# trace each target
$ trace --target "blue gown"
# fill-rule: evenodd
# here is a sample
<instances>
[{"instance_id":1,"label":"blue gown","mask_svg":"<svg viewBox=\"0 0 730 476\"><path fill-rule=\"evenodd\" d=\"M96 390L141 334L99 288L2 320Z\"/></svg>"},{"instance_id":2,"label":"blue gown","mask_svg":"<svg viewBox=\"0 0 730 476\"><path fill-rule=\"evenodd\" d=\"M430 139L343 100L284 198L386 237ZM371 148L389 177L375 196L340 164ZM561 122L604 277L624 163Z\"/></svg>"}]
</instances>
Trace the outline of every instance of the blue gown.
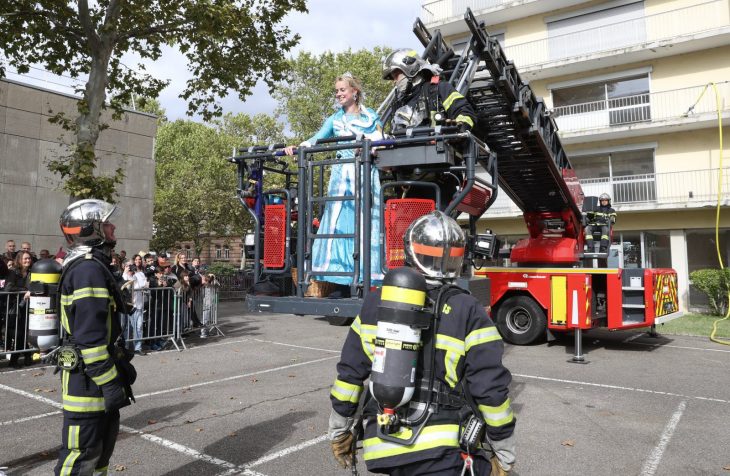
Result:
<instances>
[{"instance_id":1,"label":"blue gown","mask_svg":"<svg viewBox=\"0 0 730 476\"><path fill-rule=\"evenodd\" d=\"M382 139L382 125L377 115L372 109L360 106L360 114L346 114L342 108L326 119L320 130L306 142L312 143L320 139L358 134L374 140ZM354 239L350 238L314 239L312 254L312 271L349 272L354 271ZM364 257L364 247L369 245L371 252L371 284L378 285L383 279L380 256L380 210L381 190L378 170L373 166L371 175L372 213L371 236L361 238L360 256ZM327 202L317 234L353 234L355 227L355 205L354 200ZM354 196L355 178L355 165L350 163L332 165L327 194L329 196ZM352 284L352 278L348 276L315 276L314 279L345 285ZM355 156L355 149L339 150L341 157L349 159ZM363 264L361 257L359 282L362 282Z\"/></svg>"}]
</instances>

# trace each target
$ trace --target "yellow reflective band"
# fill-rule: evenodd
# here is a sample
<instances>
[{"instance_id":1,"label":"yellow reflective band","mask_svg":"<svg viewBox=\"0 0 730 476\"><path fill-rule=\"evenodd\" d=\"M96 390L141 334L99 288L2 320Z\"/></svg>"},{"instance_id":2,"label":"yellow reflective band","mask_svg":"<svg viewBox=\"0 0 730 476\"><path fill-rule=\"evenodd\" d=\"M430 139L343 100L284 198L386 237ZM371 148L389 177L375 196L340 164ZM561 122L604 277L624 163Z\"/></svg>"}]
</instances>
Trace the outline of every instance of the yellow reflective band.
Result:
<instances>
[{"instance_id":1,"label":"yellow reflective band","mask_svg":"<svg viewBox=\"0 0 730 476\"><path fill-rule=\"evenodd\" d=\"M68 432L68 437L67 448L72 450L75 449L79 449L80 447L79 441L80 427L79 425L69 425Z\"/></svg>"},{"instance_id":2,"label":"yellow reflective band","mask_svg":"<svg viewBox=\"0 0 730 476\"><path fill-rule=\"evenodd\" d=\"M479 405L479 409L488 425L495 427L501 426L509 423L514 420L514 415L511 406L511 402L509 398L507 398L504 403L496 407L484 405Z\"/></svg>"},{"instance_id":3,"label":"yellow reflective band","mask_svg":"<svg viewBox=\"0 0 730 476\"><path fill-rule=\"evenodd\" d=\"M61 469L59 473L60 476L71 476L72 472L75 461L77 460L81 453L79 450L74 449L70 451L64 461Z\"/></svg>"},{"instance_id":4,"label":"yellow reflective band","mask_svg":"<svg viewBox=\"0 0 730 476\"><path fill-rule=\"evenodd\" d=\"M105 360L109 358L110 356L108 352L107 346L100 346L95 348L83 349L80 351L84 361L87 365L96 362Z\"/></svg>"},{"instance_id":5,"label":"yellow reflective band","mask_svg":"<svg viewBox=\"0 0 730 476\"><path fill-rule=\"evenodd\" d=\"M409 50L409 51L405 53L407 57L408 56L413 57L417 57L418 55L418 53L414 50Z\"/></svg>"},{"instance_id":6,"label":"yellow reflective band","mask_svg":"<svg viewBox=\"0 0 730 476\"><path fill-rule=\"evenodd\" d=\"M437 334L436 339L436 348L446 351L451 351L463 356L465 355L465 342L453 337L442 334Z\"/></svg>"},{"instance_id":7,"label":"yellow reflective band","mask_svg":"<svg viewBox=\"0 0 730 476\"><path fill-rule=\"evenodd\" d=\"M444 425L435 425L424 428L412 445L403 445L395 443L387 442L377 437L365 439L363 443L364 453L364 459L367 461L406 454L412 454L417 452L439 447L458 447L458 442L459 426L454 424L448 424ZM407 439L411 436L412 432L409 428L405 428L392 435L397 438Z\"/></svg>"},{"instance_id":8,"label":"yellow reflective band","mask_svg":"<svg viewBox=\"0 0 730 476\"><path fill-rule=\"evenodd\" d=\"M66 332L66 333L71 334L71 332L67 316L66 311L64 306L61 306L61 322L63 327Z\"/></svg>"},{"instance_id":9,"label":"yellow reflective band","mask_svg":"<svg viewBox=\"0 0 730 476\"><path fill-rule=\"evenodd\" d=\"M103 397L79 397L63 394L63 409L67 411L76 412L98 412L105 411L104 401Z\"/></svg>"},{"instance_id":10,"label":"yellow reflective band","mask_svg":"<svg viewBox=\"0 0 730 476\"><path fill-rule=\"evenodd\" d=\"M447 99L443 101L443 105L445 110L448 110L451 106L454 101L458 99L462 99L465 97L457 91L453 91L447 98Z\"/></svg>"},{"instance_id":11,"label":"yellow reflective band","mask_svg":"<svg viewBox=\"0 0 730 476\"><path fill-rule=\"evenodd\" d=\"M58 283L60 279L60 273L31 273L31 281L38 281L43 283L50 284Z\"/></svg>"},{"instance_id":12,"label":"yellow reflective band","mask_svg":"<svg viewBox=\"0 0 730 476\"><path fill-rule=\"evenodd\" d=\"M467 353L472 347L477 345L485 343L494 341L501 340L501 337L496 328L495 326L489 327L476 330L468 334L465 340L465 349Z\"/></svg>"},{"instance_id":13,"label":"yellow reflective band","mask_svg":"<svg viewBox=\"0 0 730 476\"><path fill-rule=\"evenodd\" d=\"M470 117L466 115L461 115L460 113L455 119L456 122L462 122L468 124L473 128L474 127L474 123L471 117Z\"/></svg>"},{"instance_id":14,"label":"yellow reflective band","mask_svg":"<svg viewBox=\"0 0 730 476\"><path fill-rule=\"evenodd\" d=\"M422 306L425 304L426 296L426 292L417 290L402 288L394 286L382 286L381 300L410 304L417 306Z\"/></svg>"},{"instance_id":15,"label":"yellow reflective band","mask_svg":"<svg viewBox=\"0 0 730 476\"><path fill-rule=\"evenodd\" d=\"M352 384L336 379L331 390L331 395L335 397L338 400L355 404L359 403L360 396L363 390L362 386Z\"/></svg>"},{"instance_id":16,"label":"yellow reflective band","mask_svg":"<svg viewBox=\"0 0 730 476\"><path fill-rule=\"evenodd\" d=\"M351 328L359 337L361 334L361 322L360 317L361 316L357 315L351 326Z\"/></svg>"},{"instance_id":17,"label":"yellow reflective band","mask_svg":"<svg viewBox=\"0 0 730 476\"><path fill-rule=\"evenodd\" d=\"M72 301L87 298L109 298L110 296L108 289L104 288L98 288L86 287L74 291Z\"/></svg>"},{"instance_id":18,"label":"yellow reflective band","mask_svg":"<svg viewBox=\"0 0 730 476\"><path fill-rule=\"evenodd\" d=\"M61 297L60 301L62 305L71 305L73 300L73 296L71 295L61 295Z\"/></svg>"},{"instance_id":19,"label":"yellow reflective band","mask_svg":"<svg viewBox=\"0 0 730 476\"><path fill-rule=\"evenodd\" d=\"M361 341L363 349L367 356L372 362L373 356L377 331L377 326L363 324L361 327Z\"/></svg>"},{"instance_id":20,"label":"yellow reflective band","mask_svg":"<svg viewBox=\"0 0 730 476\"><path fill-rule=\"evenodd\" d=\"M116 366L112 366L108 371L97 377L92 377L92 379L96 384L97 386L101 386L111 381L118 376Z\"/></svg>"},{"instance_id":21,"label":"yellow reflective band","mask_svg":"<svg viewBox=\"0 0 730 476\"><path fill-rule=\"evenodd\" d=\"M445 377L446 381L451 388L454 388L459 381L457 373L457 368L459 361L461 357L458 353L451 351L447 351L445 354L445 371L446 369Z\"/></svg>"}]
</instances>

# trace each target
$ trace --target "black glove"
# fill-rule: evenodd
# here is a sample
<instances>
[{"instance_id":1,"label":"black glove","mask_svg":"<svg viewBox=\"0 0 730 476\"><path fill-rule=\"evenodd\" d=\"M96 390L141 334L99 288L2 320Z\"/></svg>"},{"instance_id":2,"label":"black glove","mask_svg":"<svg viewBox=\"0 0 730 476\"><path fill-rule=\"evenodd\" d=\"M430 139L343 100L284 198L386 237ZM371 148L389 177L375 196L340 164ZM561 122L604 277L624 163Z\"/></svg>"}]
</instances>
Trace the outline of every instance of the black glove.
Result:
<instances>
[{"instance_id":1,"label":"black glove","mask_svg":"<svg viewBox=\"0 0 730 476\"><path fill-rule=\"evenodd\" d=\"M460 133L466 132L471 130L471 127L468 123L459 121L457 123L459 130Z\"/></svg>"},{"instance_id":2,"label":"black glove","mask_svg":"<svg viewBox=\"0 0 730 476\"><path fill-rule=\"evenodd\" d=\"M131 403L126 393L124 388L118 380L119 379L115 379L110 382L101 386L102 393L104 398L105 410L107 412L111 412L132 404Z\"/></svg>"}]
</instances>

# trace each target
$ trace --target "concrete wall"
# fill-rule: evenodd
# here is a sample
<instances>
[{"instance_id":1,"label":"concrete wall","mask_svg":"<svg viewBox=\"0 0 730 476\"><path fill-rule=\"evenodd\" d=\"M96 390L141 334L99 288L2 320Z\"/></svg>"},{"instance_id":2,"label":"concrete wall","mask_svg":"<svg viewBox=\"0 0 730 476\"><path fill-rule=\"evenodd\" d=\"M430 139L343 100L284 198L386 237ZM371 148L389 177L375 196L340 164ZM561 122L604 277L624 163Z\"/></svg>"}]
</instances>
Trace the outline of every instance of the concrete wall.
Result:
<instances>
[{"instance_id":1,"label":"concrete wall","mask_svg":"<svg viewBox=\"0 0 730 476\"><path fill-rule=\"evenodd\" d=\"M19 250L21 241L29 241L36 253L42 249L49 249L52 255L64 242L58 224L58 218L69 201L68 196L60 190L60 179L47 171L46 162L68 152L74 136L47 121L49 117L62 110L72 118L76 110L76 98L55 92L10 81L0 80L0 243L3 249L6 240L14 239ZM156 117L143 113L127 112L121 120L113 122L106 112L103 120L110 126L101 133L96 150L101 159L96 173L108 174L120 166L125 170L126 178L118 189L118 204L120 208L116 222L116 235L119 241L118 249L147 249L152 233L152 217L155 182L154 143L156 132Z\"/></svg>"}]
</instances>

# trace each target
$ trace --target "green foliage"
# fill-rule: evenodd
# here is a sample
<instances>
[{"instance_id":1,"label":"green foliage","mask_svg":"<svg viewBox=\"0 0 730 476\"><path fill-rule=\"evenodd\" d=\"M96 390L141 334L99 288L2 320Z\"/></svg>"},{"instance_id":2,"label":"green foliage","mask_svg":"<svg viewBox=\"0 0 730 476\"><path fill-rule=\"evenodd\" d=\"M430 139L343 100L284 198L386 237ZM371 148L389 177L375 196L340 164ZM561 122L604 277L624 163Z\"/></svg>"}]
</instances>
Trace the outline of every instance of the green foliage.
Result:
<instances>
[{"instance_id":1,"label":"green foliage","mask_svg":"<svg viewBox=\"0 0 730 476\"><path fill-rule=\"evenodd\" d=\"M283 125L268 116L262 115L249 116L228 114L212 125L180 120L163 124L158 132L155 151L156 163L156 183L152 246L157 249L171 248L179 241L193 241L196 255L200 255L202 249L212 236L241 235L249 225L249 218L235 195L237 185L236 168L227 161L234 147L255 142L281 142L283 138Z\"/></svg>"},{"instance_id":2,"label":"green foliage","mask_svg":"<svg viewBox=\"0 0 730 476\"><path fill-rule=\"evenodd\" d=\"M692 286L703 293L708 297L710 303L712 314L725 315L728 304L728 293L730 290L730 269L727 268L723 270L719 269L703 269L694 271L690 273L690 279Z\"/></svg>"},{"instance_id":3,"label":"green foliage","mask_svg":"<svg viewBox=\"0 0 730 476\"><path fill-rule=\"evenodd\" d=\"M365 95L365 105L376 111L392 88L392 84L381 77L381 58L391 51L386 47L377 47L372 51L364 50L333 53L328 51L318 56L308 52L300 52L297 57L289 60L289 76L286 81L279 82L273 93L279 104L277 110L278 115L285 115L298 142L311 137L321 126L325 118L335 112L334 91L335 78L346 72L350 72L362 81Z\"/></svg>"},{"instance_id":4,"label":"green foliage","mask_svg":"<svg viewBox=\"0 0 730 476\"><path fill-rule=\"evenodd\" d=\"M211 273L217 276L235 275L237 268L227 263L218 262L214 262L207 268L207 273Z\"/></svg>"},{"instance_id":5,"label":"green foliage","mask_svg":"<svg viewBox=\"0 0 730 476\"><path fill-rule=\"evenodd\" d=\"M169 81L150 76L142 64L127 66L121 62L124 55L155 61L163 55L163 47L177 47L183 54L192 75L180 97L188 101L188 114L200 113L206 121L223 113L217 100L235 89L243 101L260 79L271 87L283 80L286 64L283 56L299 41L281 21L291 11L306 11L305 0L263 0L259 2L242 2L235 0L200 1L196 0L129 2L122 0L77 1L39 0L3 0L0 4L0 50L5 58L0 63L0 78L9 64L22 74L28 72L31 65L40 64L53 73L70 75L75 78L88 76L77 107L78 116L72 119L57 116L55 121L76 135L76 144L71 156L51 162L50 169L65 178L64 189L74 197L113 198L115 187L124 179L119 170L111 177L98 177L93 174L99 159L93 155L100 131L106 126L100 123L101 112L109 106L115 119L121 118L125 105L131 104L133 97L156 98Z\"/></svg>"}]
</instances>

